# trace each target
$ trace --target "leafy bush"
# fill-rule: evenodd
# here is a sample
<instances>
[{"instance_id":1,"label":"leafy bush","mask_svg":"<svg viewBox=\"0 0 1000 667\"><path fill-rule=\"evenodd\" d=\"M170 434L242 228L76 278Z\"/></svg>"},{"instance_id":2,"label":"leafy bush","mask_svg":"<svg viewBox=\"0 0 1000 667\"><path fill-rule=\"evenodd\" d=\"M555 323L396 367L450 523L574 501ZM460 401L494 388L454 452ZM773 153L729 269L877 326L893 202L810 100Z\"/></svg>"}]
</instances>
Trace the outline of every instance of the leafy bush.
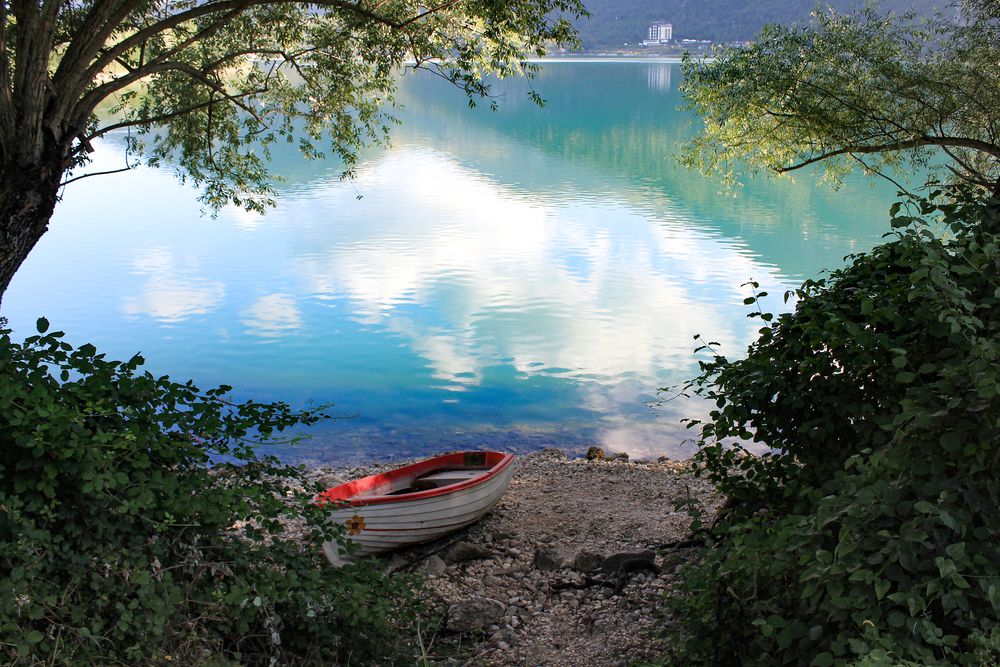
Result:
<instances>
[{"instance_id":1,"label":"leafy bush","mask_svg":"<svg viewBox=\"0 0 1000 667\"><path fill-rule=\"evenodd\" d=\"M1000 663L1000 301L1000 207L994 198L985 204L967 195L949 203L916 202L917 215L901 215L900 204L892 209L895 238L821 280L809 280L798 290L795 311L776 318L757 312L767 322L745 359L733 362L717 355L690 386L716 403L710 419L701 425L696 467L729 496L728 508L706 532L710 543L687 573L686 593L674 599L671 629L676 652L665 660L678 664L749 665L990 665ZM767 445L770 455L749 456L743 447L750 440ZM924 218L937 218L935 234Z\"/></svg>"},{"instance_id":2,"label":"leafy bush","mask_svg":"<svg viewBox=\"0 0 1000 667\"><path fill-rule=\"evenodd\" d=\"M301 471L255 455L256 445L295 425L312 423L324 416L318 412L294 412L286 404L232 403L225 398L228 386L206 391L138 371L144 360L109 361L90 344L75 349L39 319L39 335L16 344L7 330L0 330L0 622L0 663L24 665L248 664L252 665L358 663L372 658L390 664L399 634L407 632L414 619L414 595L409 580L382 575L372 564L333 569L323 561L318 541L337 537L337 530L326 524ZM289 526L306 535L303 540L288 539Z\"/></svg>"}]
</instances>

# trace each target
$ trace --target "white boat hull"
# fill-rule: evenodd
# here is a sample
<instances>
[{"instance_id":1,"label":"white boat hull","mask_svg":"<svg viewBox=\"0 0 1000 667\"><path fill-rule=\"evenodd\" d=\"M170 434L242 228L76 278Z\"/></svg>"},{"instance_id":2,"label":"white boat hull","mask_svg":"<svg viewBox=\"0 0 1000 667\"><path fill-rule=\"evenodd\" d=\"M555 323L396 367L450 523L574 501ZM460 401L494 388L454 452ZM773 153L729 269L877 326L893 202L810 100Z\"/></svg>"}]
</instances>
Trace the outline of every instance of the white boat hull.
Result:
<instances>
[{"instance_id":1,"label":"white boat hull","mask_svg":"<svg viewBox=\"0 0 1000 667\"><path fill-rule=\"evenodd\" d=\"M386 552L391 550L437 539L478 521L496 505L509 485L514 472L513 457L502 469L473 485L445 493L447 487L431 497L386 501L384 497L372 499L373 504L359 504L330 510L330 522L345 525L348 531L347 539L354 544L354 557ZM328 559L335 565L341 565L350 560L338 542L324 542L323 549Z\"/></svg>"}]
</instances>

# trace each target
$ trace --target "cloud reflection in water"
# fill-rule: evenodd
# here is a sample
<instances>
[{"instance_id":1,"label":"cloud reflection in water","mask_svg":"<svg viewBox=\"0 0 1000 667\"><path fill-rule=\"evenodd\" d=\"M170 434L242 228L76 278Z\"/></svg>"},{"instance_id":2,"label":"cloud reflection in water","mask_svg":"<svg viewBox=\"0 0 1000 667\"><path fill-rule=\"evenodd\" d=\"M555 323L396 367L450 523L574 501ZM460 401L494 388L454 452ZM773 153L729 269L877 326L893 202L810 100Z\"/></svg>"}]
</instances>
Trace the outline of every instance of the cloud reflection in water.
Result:
<instances>
[{"instance_id":1,"label":"cloud reflection in water","mask_svg":"<svg viewBox=\"0 0 1000 667\"><path fill-rule=\"evenodd\" d=\"M783 280L772 268L755 262L738 244L691 228L681 216L653 218L624 202L543 199L498 183L439 152L407 147L361 171L357 186L375 203L354 221L340 221L336 236L310 238L311 247L297 266L314 299L347 302L355 321L395 335L426 362L435 377L456 391L481 386L489 368L507 364L521 377L555 376L577 385L580 407L604 416L609 444L624 450L630 440L628 419L646 410L643 404L665 380L676 381L676 368L691 369L692 335L703 332L735 346L745 346L753 334L752 324L731 315L745 295L738 286L751 277L773 285ZM649 449L655 425L643 424L641 441ZM379 217L380 225L363 224L370 215ZM380 196L390 186L395 194L391 199Z\"/></svg>"},{"instance_id":2,"label":"cloud reflection in water","mask_svg":"<svg viewBox=\"0 0 1000 667\"><path fill-rule=\"evenodd\" d=\"M181 270L173 252L165 248L153 248L137 254L133 262L134 272L146 277L140 294L126 297L123 304L123 311L129 316L146 315L164 323L177 323L192 317L207 314L221 304L225 295L225 287L222 282L189 275L192 269Z\"/></svg>"}]
</instances>

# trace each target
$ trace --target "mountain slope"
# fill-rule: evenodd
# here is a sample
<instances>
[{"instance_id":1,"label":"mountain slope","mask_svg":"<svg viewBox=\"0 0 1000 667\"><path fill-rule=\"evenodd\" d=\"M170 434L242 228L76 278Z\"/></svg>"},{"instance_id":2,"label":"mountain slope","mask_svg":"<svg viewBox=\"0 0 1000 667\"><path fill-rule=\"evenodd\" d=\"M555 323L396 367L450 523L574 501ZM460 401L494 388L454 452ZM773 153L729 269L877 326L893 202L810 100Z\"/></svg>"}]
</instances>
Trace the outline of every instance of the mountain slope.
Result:
<instances>
[{"instance_id":1,"label":"mountain slope","mask_svg":"<svg viewBox=\"0 0 1000 667\"><path fill-rule=\"evenodd\" d=\"M674 39L702 39L716 41L749 40L755 36L766 23L788 24L807 20L810 14L819 4L814 0L584 0L592 16L577 22L583 46L587 50L635 45L645 38L648 24L656 20L666 20L674 25ZM934 7L947 4L948 0L884 0L880 6L886 10L900 12L913 9L923 14L930 14ZM829 0L826 4L838 11L845 12L863 6L865 0Z\"/></svg>"}]
</instances>

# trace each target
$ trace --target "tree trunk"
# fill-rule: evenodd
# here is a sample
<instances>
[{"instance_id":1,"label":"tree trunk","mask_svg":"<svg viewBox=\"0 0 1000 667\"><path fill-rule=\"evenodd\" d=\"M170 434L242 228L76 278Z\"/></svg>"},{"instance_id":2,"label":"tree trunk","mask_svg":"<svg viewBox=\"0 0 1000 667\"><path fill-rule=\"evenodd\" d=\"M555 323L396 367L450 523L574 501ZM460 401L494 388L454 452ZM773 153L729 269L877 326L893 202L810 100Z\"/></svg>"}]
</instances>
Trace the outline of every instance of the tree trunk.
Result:
<instances>
[{"instance_id":1,"label":"tree trunk","mask_svg":"<svg viewBox=\"0 0 1000 667\"><path fill-rule=\"evenodd\" d=\"M15 273L48 228L48 224L58 198L61 169L37 165L26 167L15 165L3 165L0 169L0 303Z\"/></svg>"}]
</instances>

